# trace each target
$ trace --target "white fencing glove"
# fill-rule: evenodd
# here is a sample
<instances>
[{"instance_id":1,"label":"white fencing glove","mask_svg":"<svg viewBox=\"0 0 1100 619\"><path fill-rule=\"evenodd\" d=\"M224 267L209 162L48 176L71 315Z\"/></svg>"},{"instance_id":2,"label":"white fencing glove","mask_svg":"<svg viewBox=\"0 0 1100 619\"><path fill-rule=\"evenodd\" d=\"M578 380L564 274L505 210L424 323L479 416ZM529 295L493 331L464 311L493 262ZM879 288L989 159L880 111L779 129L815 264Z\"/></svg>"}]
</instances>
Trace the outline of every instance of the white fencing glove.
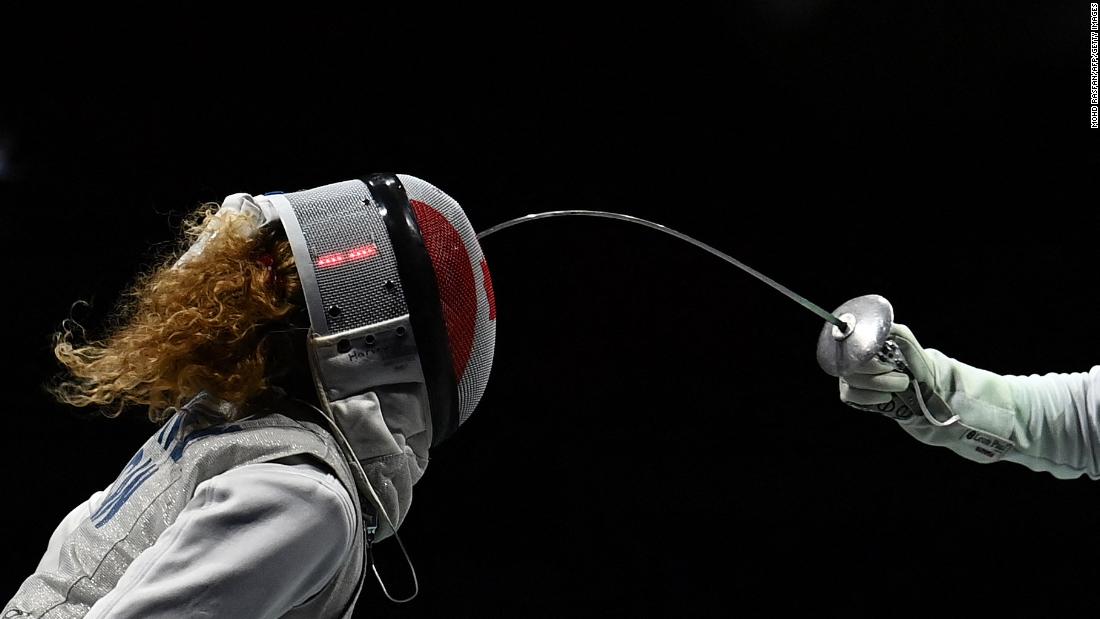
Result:
<instances>
[{"instance_id":1,"label":"white fencing glove","mask_svg":"<svg viewBox=\"0 0 1100 619\"><path fill-rule=\"evenodd\" d=\"M933 349L924 349L907 326L895 324L890 331L907 373L888 361L874 359L839 379L841 400L853 407L875 411L893 418L910 434L923 443L945 447L976 462L1014 461L1037 471L1047 471L1060 478L1073 478L1085 474L1100 479L1100 415L1100 365L1088 373L1004 376L963 364Z\"/></svg>"}]
</instances>

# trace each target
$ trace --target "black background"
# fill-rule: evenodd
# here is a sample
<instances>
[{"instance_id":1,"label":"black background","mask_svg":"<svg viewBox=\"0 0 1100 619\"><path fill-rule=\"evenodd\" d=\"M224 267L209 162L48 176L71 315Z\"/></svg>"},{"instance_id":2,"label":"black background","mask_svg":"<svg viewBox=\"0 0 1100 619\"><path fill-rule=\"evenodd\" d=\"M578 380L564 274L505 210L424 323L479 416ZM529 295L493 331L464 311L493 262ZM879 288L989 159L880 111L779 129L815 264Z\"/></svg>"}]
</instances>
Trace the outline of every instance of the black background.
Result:
<instances>
[{"instance_id":1,"label":"black background","mask_svg":"<svg viewBox=\"0 0 1100 619\"><path fill-rule=\"evenodd\" d=\"M478 229L527 213L567 208L607 209L652 219L719 247L830 309L855 295L881 293L925 344L978 367L1009 374L1085 371L1097 362L1096 211L1097 130L1090 130L1087 2L756 2L612 9L560 4L479 10L420 7L202 16L44 15L8 20L0 124L3 261L7 265L4 447L8 487L0 598L10 595L33 569L55 525L70 508L109 483L152 428L140 419L90 422L54 403L38 388L55 370L48 338L77 298L93 301L84 324L100 329L123 288L193 206L236 192L294 191L384 170L421 175L459 200ZM686 616L822 612L881 616L914 610L1055 616L1090 607L1100 569L1100 488L1086 478L1062 482L1013 464L979 465L913 440L890 421L845 407L813 356L820 321L749 277L670 237L618 222L562 218L517 228L484 241L500 311L494 373L477 414L434 457L402 532L423 587L414 603L395 607L368 581L356 616ZM378 549L394 593L408 591L399 551L390 541Z\"/></svg>"}]
</instances>

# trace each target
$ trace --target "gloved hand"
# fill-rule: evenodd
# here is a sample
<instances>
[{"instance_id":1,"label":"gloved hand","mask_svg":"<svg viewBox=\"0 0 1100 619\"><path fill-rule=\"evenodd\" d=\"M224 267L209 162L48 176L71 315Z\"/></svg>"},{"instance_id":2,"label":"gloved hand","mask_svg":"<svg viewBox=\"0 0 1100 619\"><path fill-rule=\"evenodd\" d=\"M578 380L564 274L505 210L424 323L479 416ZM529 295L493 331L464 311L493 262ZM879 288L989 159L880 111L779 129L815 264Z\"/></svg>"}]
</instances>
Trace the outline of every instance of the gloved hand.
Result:
<instances>
[{"instance_id":1,"label":"gloved hand","mask_svg":"<svg viewBox=\"0 0 1100 619\"><path fill-rule=\"evenodd\" d=\"M905 372L888 362L874 359L839 379L840 399L853 407L877 412L897 420L907 432L926 444L945 446L966 458L981 462L992 462L1000 459L1014 447L1013 434L1019 410L1009 381L1004 377L960 363L933 349L924 349L908 327L896 323L891 330L891 336L904 360Z\"/></svg>"},{"instance_id":2,"label":"gloved hand","mask_svg":"<svg viewBox=\"0 0 1100 619\"><path fill-rule=\"evenodd\" d=\"M918 404L911 386L911 377L921 385L931 385L933 372L931 366L932 362L909 328L900 324L894 324L889 336L897 345L909 372L904 372L892 363L878 358L872 358L868 363L856 368L850 373L839 378L840 399L855 408L877 412L896 419L908 419L914 414L922 415L922 410ZM954 415L944 405L936 406L940 421L945 421ZM921 392L927 397L934 394L934 390L926 387ZM942 404L942 398L936 399Z\"/></svg>"}]
</instances>

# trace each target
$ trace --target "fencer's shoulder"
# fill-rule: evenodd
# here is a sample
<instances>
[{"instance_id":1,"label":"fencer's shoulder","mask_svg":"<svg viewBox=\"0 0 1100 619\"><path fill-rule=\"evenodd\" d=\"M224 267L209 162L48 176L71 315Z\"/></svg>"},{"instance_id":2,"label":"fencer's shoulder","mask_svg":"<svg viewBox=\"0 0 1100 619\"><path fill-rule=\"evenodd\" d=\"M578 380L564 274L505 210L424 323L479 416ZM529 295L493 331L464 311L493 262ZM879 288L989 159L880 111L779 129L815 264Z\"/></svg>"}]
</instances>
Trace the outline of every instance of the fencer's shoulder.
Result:
<instances>
[{"instance_id":1,"label":"fencer's shoulder","mask_svg":"<svg viewBox=\"0 0 1100 619\"><path fill-rule=\"evenodd\" d=\"M185 616L282 617L323 590L353 557L355 532L349 521L352 517L350 498L340 484L327 473L312 464L259 463L242 465L203 481L174 522L160 534L152 546L137 556L115 588L90 611L88 617L145 617L178 616L163 609L186 609Z\"/></svg>"},{"instance_id":2,"label":"fencer's shoulder","mask_svg":"<svg viewBox=\"0 0 1100 619\"><path fill-rule=\"evenodd\" d=\"M282 463L264 462L238 466L202 482L194 495L206 494L206 502L219 503L241 514L253 514L260 518L271 518L296 522L300 527L324 530L327 538L334 533L343 533L329 542L336 545L350 545L354 535L357 519L354 504L348 491L332 473L317 464L303 461L296 463ZM344 526L332 526L339 522Z\"/></svg>"}]
</instances>

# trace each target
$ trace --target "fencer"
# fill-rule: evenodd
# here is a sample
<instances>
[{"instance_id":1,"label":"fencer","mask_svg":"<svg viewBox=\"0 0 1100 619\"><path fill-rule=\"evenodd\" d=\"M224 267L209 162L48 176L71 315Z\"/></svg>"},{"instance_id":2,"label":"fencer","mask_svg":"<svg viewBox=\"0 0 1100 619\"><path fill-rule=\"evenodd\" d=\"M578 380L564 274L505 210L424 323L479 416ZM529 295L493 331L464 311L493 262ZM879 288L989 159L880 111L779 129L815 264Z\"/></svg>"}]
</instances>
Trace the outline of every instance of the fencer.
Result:
<instances>
[{"instance_id":1,"label":"fencer","mask_svg":"<svg viewBox=\"0 0 1100 619\"><path fill-rule=\"evenodd\" d=\"M55 530L39 563L0 614L4 618L350 617L369 571L391 597L370 558L374 542L396 534L411 505L412 490L428 465L430 449L455 432L475 409L488 381L494 348L496 311L489 270L469 221L456 201L429 183L412 176L381 174L292 193L233 194L218 207L195 212L179 250L130 287L107 338L81 341L82 329L68 320L55 336L55 354L68 372L50 388L61 401L117 414L126 407L144 406L159 426L111 484L74 509Z\"/></svg>"}]
</instances>

